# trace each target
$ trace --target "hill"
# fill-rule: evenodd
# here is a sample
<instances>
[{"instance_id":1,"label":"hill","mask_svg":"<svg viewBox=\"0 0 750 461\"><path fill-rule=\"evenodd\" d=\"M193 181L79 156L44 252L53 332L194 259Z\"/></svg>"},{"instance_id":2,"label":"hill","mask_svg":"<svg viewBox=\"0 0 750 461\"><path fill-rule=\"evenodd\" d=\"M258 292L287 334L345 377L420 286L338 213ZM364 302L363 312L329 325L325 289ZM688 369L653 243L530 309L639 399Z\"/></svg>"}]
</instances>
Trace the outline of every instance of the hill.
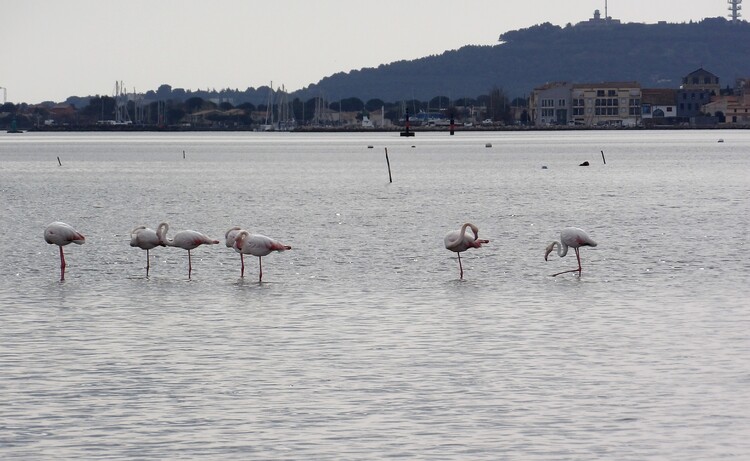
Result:
<instances>
[{"instance_id":1,"label":"hill","mask_svg":"<svg viewBox=\"0 0 750 461\"><path fill-rule=\"evenodd\" d=\"M745 22L733 23L722 18L712 18L694 23L672 24L610 23L593 26L586 23L561 27L546 23L500 35L500 44L493 46L467 46L438 55L409 61L401 61L329 76L293 94L303 100L323 95L330 101L356 96L364 101L374 98L390 101L415 99L428 100L435 96L446 96L450 98L473 97L488 93L492 87L500 87L511 97L528 95L533 88L551 81L593 82L608 81L638 81L646 88L679 87L683 76L701 66L719 76L723 86L733 86L735 78L750 76L750 23Z\"/></svg>"}]
</instances>

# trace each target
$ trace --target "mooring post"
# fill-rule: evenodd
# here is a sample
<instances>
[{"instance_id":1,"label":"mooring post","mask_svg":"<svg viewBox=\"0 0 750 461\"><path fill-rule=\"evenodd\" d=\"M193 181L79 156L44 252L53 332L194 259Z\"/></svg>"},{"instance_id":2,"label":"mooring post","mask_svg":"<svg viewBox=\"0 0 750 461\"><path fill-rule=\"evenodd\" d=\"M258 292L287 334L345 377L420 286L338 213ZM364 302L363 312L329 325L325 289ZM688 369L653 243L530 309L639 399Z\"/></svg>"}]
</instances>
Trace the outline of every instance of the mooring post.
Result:
<instances>
[{"instance_id":1,"label":"mooring post","mask_svg":"<svg viewBox=\"0 0 750 461\"><path fill-rule=\"evenodd\" d=\"M390 165L387 148L385 148L385 155L387 163L389 178L389 183L392 183L392 178Z\"/></svg>"}]
</instances>

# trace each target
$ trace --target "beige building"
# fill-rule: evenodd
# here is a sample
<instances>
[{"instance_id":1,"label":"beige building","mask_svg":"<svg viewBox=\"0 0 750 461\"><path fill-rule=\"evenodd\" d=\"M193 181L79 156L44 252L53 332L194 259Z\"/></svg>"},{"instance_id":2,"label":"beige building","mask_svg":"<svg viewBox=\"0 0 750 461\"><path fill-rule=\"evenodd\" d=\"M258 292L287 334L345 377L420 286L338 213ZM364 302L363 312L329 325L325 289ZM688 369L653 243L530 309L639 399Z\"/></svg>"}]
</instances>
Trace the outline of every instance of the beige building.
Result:
<instances>
[{"instance_id":1,"label":"beige building","mask_svg":"<svg viewBox=\"0 0 750 461\"><path fill-rule=\"evenodd\" d=\"M638 82L604 82L599 83L573 84L571 91L571 118L576 125L595 126L623 126L628 127L640 125L641 119L641 88Z\"/></svg>"},{"instance_id":2,"label":"beige building","mask_svg":"<svg viewBox=\"0 0 750 461\"><path fill-rule=\"evenodd\" d=\"M740 95L734 95L714 97L711 102L703 106L703 112L712 115L721 117L723 115L725 124L736 126L750 126L750 94L742 94Z\"/></svg>"}]
</instances>

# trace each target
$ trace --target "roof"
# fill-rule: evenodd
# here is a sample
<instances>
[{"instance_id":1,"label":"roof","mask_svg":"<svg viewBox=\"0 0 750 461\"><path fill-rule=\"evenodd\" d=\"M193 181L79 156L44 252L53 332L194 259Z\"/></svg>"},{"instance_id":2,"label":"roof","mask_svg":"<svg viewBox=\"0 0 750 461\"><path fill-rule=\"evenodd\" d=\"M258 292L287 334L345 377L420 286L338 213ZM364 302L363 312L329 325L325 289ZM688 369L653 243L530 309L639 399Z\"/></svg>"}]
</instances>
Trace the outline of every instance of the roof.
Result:
<instances>
[{"instance_id":1,"label":"roof","mask_svg":"<svg viewBox=\"0 0 750 461\"><path fill-rule=\"evenodd\" d=\"M686 77L687 78L694 76L709 76L717 78L719 77L708 71L701 67L701 68L698 69L688 74Z\"/></svg>"},{"instance_id":2,"label":"roof","mask_svg":"<svg viewBox=\"0 0 750 461\"><path fill-rule=\"evenodd\" d=\"M640 83L633 81L629 82L610 82L588 83L579 83L571 85L575 89L584 89L589 88L593 89L608 88L614 89L619 88L639 88L641 87Z\"/></svg>"},{"instance_id":3,"label":"roof","mask_svg":"<svg viewBox=\"0 0 750 461\"><path fill-rule=\"evenodd\" d=\"M657 105L676 105L677 93L675 89L641 89L641 99L642 103Z\"/></svg>"}]
</instances>

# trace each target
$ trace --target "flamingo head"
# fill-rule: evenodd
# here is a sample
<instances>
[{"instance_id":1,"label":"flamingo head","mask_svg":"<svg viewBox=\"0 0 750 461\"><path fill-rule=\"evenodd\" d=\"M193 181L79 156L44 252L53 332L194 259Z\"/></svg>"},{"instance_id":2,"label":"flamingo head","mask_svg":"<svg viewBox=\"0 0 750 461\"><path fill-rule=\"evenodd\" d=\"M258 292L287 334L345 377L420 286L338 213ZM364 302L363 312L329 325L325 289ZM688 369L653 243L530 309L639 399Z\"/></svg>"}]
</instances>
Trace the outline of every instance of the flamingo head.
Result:
<instances>
[{"instance_id":1,"label":"flamingo head","mask_svg":"<svg viewBox=\"0 0 750 461\"><path fill-rule=\"evenodd\" d=\"M249 235L249 234L250 233L245 230L241 230L236 234L235 239L233 246L236 250L240 250L244 244L245 241Z\"/></svg>"},{"instance_id":2,"label":"flamingo head","mask_svg":"<svg viewBox=\"0 0 750 461\"><path fill-rule=\"evenodd\" d=\"M163 222L158 225L157 230L158 231L156 231L159 243L159 247L160 246L164 247L167 246L166 241L167 241L166 234L168 231L169 227L168 223L164 222Z\"/></svg>"},{"instance_id":3,"label":"flamingo head","mask_svg":"<svg viewBox=\"0 0 750 461\"><path fill-rule=\"evenodd\" d=\"M544 258L546 262L548 260L548 256L553 250L556 242L552 242L546 247L545 252Z\"/></svg>"}]
</instances>

